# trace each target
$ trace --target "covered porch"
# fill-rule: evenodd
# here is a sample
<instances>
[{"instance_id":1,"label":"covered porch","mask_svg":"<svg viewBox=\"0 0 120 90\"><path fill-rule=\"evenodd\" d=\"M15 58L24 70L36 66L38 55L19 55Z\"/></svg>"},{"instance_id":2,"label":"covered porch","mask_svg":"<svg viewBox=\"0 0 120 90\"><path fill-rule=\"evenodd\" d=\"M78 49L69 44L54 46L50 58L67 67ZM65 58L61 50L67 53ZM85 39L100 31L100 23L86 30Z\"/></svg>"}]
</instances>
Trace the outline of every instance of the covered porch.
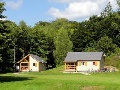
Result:
<instances>
[{"instance_id":1,"label":"covered porch","mask_svg":"<svg viewBox=\"0 0 120 90\"><path fill-rule=\"evenodd\" d=\"M77 64L77 62L65 62L64 64L65 72L77 72L76 68Z\"/></svg>"},{"instance_id":2,"label":"covered porch","mask_svg":"<svg viewBox=\"0 0 120 90\"><path fill-rule=\"evenodd\" d=\"M29 63L30 59L29 61L29 56L26 56L26 57L17 62L17 66L19 67L19 71L29 71L30 69L30 61Z\"/></svg>"}]
</instances>

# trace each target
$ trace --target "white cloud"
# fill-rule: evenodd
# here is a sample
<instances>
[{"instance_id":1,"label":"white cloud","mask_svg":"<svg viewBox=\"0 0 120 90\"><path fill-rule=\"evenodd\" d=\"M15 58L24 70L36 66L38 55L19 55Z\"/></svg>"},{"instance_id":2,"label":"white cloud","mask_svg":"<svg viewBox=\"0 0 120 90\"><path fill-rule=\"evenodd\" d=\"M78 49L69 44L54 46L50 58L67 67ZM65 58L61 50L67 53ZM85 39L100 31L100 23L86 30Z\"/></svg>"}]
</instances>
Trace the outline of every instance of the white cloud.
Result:
<instances>
[{"instance_id":1,"label":"white cloud","mask_svg":"<svg viewBox=\"0 0 120 90\"><path fill-rule=\"evenodd\" d=\"M68 3L68 7L66 7L63 11L57 8L51 7L53 8L50 8L48 12L49 12L49 14L56 18L66 18L70 20L75 20L83 18L87 18L93 15L98 15L100 14L102 10L104 10L105 7L109 1L109 0L61 0L57 0L57 2ZM110 0L113 7L113 9L116 9L117 8L116 1L114 0ZM52 1L56 1L54 0L49 0Z\"/></svg>"},{"instance_id":2,"label":"white cloud","mask_svg":"<svg viewBox=\"0 0 120 90\"><path fill-rule=\"evenodd\" d=\"M13 9L17 9L20 8L21 4L22 6L23 0L17 0L16 2L12 1L7 1L6 4L7 6Z\"/></svg>"}]
</instances>

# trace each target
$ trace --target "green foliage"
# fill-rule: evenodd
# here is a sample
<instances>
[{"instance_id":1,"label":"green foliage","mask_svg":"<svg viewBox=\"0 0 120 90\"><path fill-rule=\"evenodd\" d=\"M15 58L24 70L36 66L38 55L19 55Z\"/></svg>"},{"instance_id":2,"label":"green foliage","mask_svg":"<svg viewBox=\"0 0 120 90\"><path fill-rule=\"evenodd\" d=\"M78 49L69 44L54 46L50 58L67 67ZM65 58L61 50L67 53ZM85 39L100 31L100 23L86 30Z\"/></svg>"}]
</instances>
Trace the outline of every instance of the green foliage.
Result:
<instances>
[{"instance_id":1,"label":"green foliage","mask_svg":"<svg viewBox=\"0 0 120 90\"><path fill-rule=\"evenodd\" d=\"M29 47L30 43L29 45L30 39L30 29L31 31L30 27L28 27L24 21L20 21L19 24L19 29L18 34L15 38L16 40L16 44L18 45L16 45L18 48L20 54L21 52L22 56L23 57L30 52L30 45Z\"/></svg>"},{"instance_id":2,"label":"green foliage","mask_svg":"<svg viewBox=\"0 0 120 90\"><path fill-rule=\"evenodd\" d=\"M118 55L114 54L110 54L112 55L106 57L105 65L109 66L113 66L119 69L120 69L120 54Z\"/></svg>"},{"instance_id":3,"label":"green foliage","mask_svg":"<svg viewBox=\"0 0 120 90\"><path fill-rule=\"evenodd\" d=\"M63 29L65 28L61 28L56 35L57 35L54 43L55 43L55 48L56 48L54 52L55 60L57 66L64 64L63 63L63 61L65 57L67 54L67 52L72 51L72 43L69 38L68 34L66 30Z\"/></svg>"},{"instance_id":4,"label":"green foliage","mask_svg":"<svg viewBox=\"0 0 120 90\"><path fill-rule=\"evenodd\" d=\"M7 17L2 15L2 14L6 9L4 7L5 3L4 2L0 2L0 18L4 18Z\"/></svg>"},{"instance_id":5,"label":"green foliage","mask_svg":"<svg viewBox=\"0 0 120 90\"><path fill-rule=\"evenodd\" d=\"M0 45L0 52L1 56L0 54L1 58L1 60L0 60L1 62L0 65L1 63L0 67L2 71L6 71L7 68L12 67L13 63L13 49L12 51L13 47L13 31L14 29L12 28L16 26L16 24L10 21L5 20L7 21L2 21L2 25L4 26L0 29L0 37L1 35L0 42L1 42Z\"/></svg>"},{"instance_id":6,"label":"green foliage","mask_svg":"<svg viewBox=\"0 0 120 90\"><path fill-rule=\"evenodd\" d=\"M100 39L97 44L97 49L100 51L102 51L108 55L111 55L109 54L114 53L117 46L114 44L113 45L112 39L107 36L101 38Z\"/></svg>"},{"instance_id":7,"label":"green foliage","mask_svg":"<svg viewBox=\"0 0 120 90\"><path fill-rule=\"evenodd\" d=\"M105 8L103 12L101 12L101 17L103 18L107 16L109 16L113 13L111 3L110 5L110 1L109 1Z\"/></svg>"},{"instance_id":8,"label":"green foliage","mask_svg":"<svg viewBox=\"0 0 120 90\"><path fill-rule=\"evenodd\" d=\"M118 7L119 6L118 10L120 10L120 0L116 0L117 2Z\"/></svg>"},{"instance_id":9,"label":"green foliage","mask_svg":"<svg viewBox=\"0 0 120 90\"><path fill-rule=\"evenodd\" d=\"M32 43L31 49L31 53L35 54L40 56L46 60L47 60L47 56L51 51L52 53L52 50L54 46L53 47L53 42L51 38L50 40L49 36L48 38L44 32L38 30L34 30L32 33L31 41L32 39L31 45Z\"/></svg>"},{"instance_id":10,"label":"green foliage","mask_svg":"<svg viewBox=\"0 0 120 90\"><path fill-rule=\"evenodd\" d=\"M26 55L30 53L35 54L41 57L46 60L50 66L55 67L63 64L63 61L66 55L69 51L76 51L74 52L81 51L90 51L88 52L95 51L102 51L106 53L111 59L107 59L112 63L116 60L114 64L112 65L119 67L119 58L115 59L120 55L120 27L120 11L113 12L112 9L110 2L109 2L102 13L101 16L94 15L89 18L89 20L83 21L82 22L70 21L64 18L56 19L55 21L49 22L38 21L33 27L28 26L24 21L20 21L19 25L16 25L16 23L7 20L5 21L0 20L0 70L5 71L13 69L13 64L14 54L13 50L15 46L15 58L16 62ZM4 5L6 5L4 3L0 2L0 18L5 18L4 14L3 16L3 11L5 11ZM110 56L114 54L114 58ZM119 0L118 0L118 4L119 4Z\"/></svg>"},{"instance_id":11,"label":"green foliage","mask_svg":"<svg viewBox=\"0 0 120 90\"><path fill-rule=\"evenodd\" d=\"M114 66L118 68L119 70L120 68L120 48L116 48L114 53L110 54L112 55L107 56L105 61L105 65Z\"/></svg>"}]
</instances>

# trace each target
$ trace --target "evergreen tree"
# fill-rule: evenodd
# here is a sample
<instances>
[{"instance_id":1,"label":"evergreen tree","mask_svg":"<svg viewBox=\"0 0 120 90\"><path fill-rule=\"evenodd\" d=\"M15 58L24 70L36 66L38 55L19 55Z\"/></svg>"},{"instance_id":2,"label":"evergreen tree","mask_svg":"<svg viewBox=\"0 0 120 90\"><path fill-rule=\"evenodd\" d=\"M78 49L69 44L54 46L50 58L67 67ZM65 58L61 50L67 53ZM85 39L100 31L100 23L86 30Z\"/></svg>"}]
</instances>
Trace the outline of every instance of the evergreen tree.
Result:
<instances>
[{"instance_id":1,"label":"evergreen tree","mask_svg":"<svg viewBox=\"0 0 120 90\"><path fill-rule=\"evenodd\" d=\"M7 17L3 15L2 16L3 12L7 9L4 8L5 4L4 2L0 2L0 17L1 19Z\"/></svg>"}]
</instances>

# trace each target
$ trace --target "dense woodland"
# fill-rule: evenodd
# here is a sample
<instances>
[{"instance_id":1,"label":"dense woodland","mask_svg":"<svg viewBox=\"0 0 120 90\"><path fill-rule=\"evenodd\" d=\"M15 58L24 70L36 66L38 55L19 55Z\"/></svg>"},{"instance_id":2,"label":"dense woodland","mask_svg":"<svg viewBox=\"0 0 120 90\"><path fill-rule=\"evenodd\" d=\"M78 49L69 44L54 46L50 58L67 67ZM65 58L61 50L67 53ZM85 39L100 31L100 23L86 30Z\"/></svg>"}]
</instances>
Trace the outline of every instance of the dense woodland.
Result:
<instances>
[{"instance_id":1,"label":"dense woodland","mask_svg":"<svg viewBox=\"0 0 120 90\"><path fill-rule=\"evenodd\" d=\"M116 10L118 11L113 11L109 1L100 16L95 15L90 17L89 20L81 21L83 22L70 21L64 18L56 19L55 21L49 22L38 21L33 27L27 25L24 21L20 21L18 25L14 22L9 20L0 20L0 71L5 72L13 71L13 67L14 63L16 62L26 55L32 53L30 54L35 54L41 57L45 60L47 60L49 66L56 67L63 65L63 61L67 53L68 52L72 51L76 52L80 52L91 51L89 52L96 51L100 51L104 52L107 56L106 57L106 65L112 65L117 67L120 68L120 9ZM4 15L3 16L3 12L7 10L4 7L5 3L1 2L0 3L0 19L8 17ZM14 49L15 51L15 56L14 55ZM119 6L119 2L118 0L118 4ZM15 62L14 62L14 58L15 58Z\"/></svg>"}]
</instances>

